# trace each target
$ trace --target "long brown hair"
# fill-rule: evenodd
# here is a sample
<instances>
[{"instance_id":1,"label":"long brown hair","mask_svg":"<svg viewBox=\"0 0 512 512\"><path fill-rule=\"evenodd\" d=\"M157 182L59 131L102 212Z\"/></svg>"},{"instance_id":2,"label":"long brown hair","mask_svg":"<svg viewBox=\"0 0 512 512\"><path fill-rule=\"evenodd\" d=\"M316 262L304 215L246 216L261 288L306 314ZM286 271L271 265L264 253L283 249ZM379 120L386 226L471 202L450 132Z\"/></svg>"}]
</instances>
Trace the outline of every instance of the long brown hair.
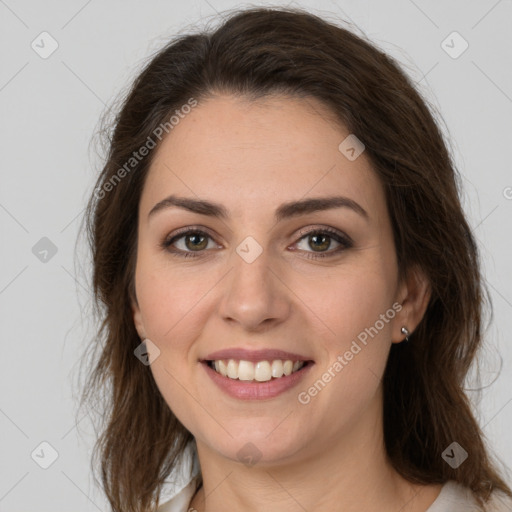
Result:
<instances>
[{"instance_id":1,"label":"long brown hair","mask_svg":"<svg viewBox=\"0 0 512 512\"><path fill-rule=\"evenodd\" d=\"M384 377L384 430L386 451L396 471L411 482L427 484L454 480L471 489L481 506L495 488L512 495L489 456L484 439L462 385L482 343L482 316L487 299L480 272L478 249L459 202L459 177L431 108L393 59L353 32L297 8L252 8L234 12L215 30L177 37L153 57L136 79L107 131L108 155L85 214L87 236L92 251L95 310L100 327L94 342L92 362L80 404L89 403L102 420L100 436L94 448L93 459L99 459L103 487L114 512L139 512L151 510L157 502L160 489L192 435L175 416L161 396L150 370L134 356L134 350L141 342L135 329L130 305L134 292L138 206L146 174L157 148L135 161L134 152L151 141L158 147L158 126L169 126L169 117L193 98L199 102L220 92L257 99L273 93L321 100L339 121L365 144L367 157L384 185L401 277L417 264L430 280L432 295L425 315L408 343L393 344ZM454 440L471 455L455 470L440 455Z\"/></svg>"}]
</instances>

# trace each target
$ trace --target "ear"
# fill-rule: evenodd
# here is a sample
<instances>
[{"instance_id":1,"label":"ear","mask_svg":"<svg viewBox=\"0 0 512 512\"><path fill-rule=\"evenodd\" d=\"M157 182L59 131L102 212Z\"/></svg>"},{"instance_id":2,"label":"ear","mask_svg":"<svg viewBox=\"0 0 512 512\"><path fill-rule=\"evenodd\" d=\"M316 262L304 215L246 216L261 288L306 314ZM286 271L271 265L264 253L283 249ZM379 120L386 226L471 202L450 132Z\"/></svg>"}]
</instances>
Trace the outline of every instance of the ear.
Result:
<instances>
[{"instance_id":1,"label":"ear","mask_svg":"<svg viewBox=\"0 0 512 512\"><path fill-rule=\"evenodd\" d=\"M431 288L430 283L423 270L416 265L408 271L406 276L402 281L399 286L397 297L397 301L402 307L397 313L393 321L392 340L393 343L399 343L405 340L406 336L401 330L403 326L409 331L409 336L412 334L422 319L428 306L431 295Z\"/></svg>"},{"instance_id":2,"label":"ear","mask_svg":"<svg viewBox=\"0 0 512 512\"><path fill-rule=\"evenodd\" d=\"M141 312L138 304L136 298L131 298L131 306L134 323L136 329L139 336L142 340L146 339L146 334L143 321Z\"/></svg>"}]
</instances>

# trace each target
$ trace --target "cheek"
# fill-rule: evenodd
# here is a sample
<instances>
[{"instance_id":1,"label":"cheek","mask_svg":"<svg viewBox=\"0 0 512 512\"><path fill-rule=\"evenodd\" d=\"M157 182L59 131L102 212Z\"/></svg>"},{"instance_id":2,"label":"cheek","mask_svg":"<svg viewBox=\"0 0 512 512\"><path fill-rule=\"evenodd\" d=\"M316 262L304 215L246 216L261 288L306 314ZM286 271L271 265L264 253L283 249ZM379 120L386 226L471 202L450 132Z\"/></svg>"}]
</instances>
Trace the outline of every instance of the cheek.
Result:
<instances>
[{"instance_id":1,"label":"cheek","mask_svg":"<svg viewBox=\"0 0 512 512\"><path fill-rule=\"evenodd\" d=\"M136 271L136 284L137 296L147 337L158 346L159 354L149 367L164 399L174 413L188 428L192 427L189 423L191 401L190 394L197 395L190 387L190 376L191 366L197 364L197 354L194 350L194 341L199 338L208 314L204 311L206 301L200 300L216 282L210 278L200 279L191 272L173 269L168 265L159 263L156 258L146 258L141 254Z\"/></svg>"},{"instance_id":2,"label":"cheek","mask_svg":"<svg viewBox=\"0 0 512 512\"><path fill-rule=\"evenodd\" d=\"M388 266L384 260L377 260L370 263L368 257L366 261L352 266L346 271L331 275L326 284L327 288L323 295L317 293L315 297L317 311L322 311L325 316L326 322L335 334L328 338L332 343L329 350L337 349L341 350L349 348L351 341L358 338L363 341L370 328L374 337L370 339L390 340L391 334L391 321L394 316L392 306L394 298L395 282L393 268ZM376 323L378 332L373 331ZM384 321L380 318L384 314Z\"/></svg>"},{"instance_id":3,"label":"cheek","mask_svg":"<svg viewBox=\"0 0 512 512\"><path fill-rule=\"evenodd\" d=\"M332 419L326 428L336 430L342 424L363 414L373 400L378 389L384 372L391 344L392 323L396 313L393 307L393 272L382 263L358 268L352 267L351 272L332 278L329 282L331 292L328 301L319 294L315 295L316 306L320 316L335 334L326 337L322 342L327 353L326 359L318 369L319 377L310 387L300 390L307 394L302 395L303 403L308 401L311 407L326 410Z\"/></svg>"},{"instance_id":4,"label":"cheek","mask_svg":"<svg viewBox=\"0 0 512 512\"><path fill-rule=\"evenodd\" d=\"M138 263L136 273L136 282L137 296L147 336L164 349L170 344L177 349L181 339L193 339L191 331L188 336L184 336L188 330L198 327L201 323L198 318L202 310L202 297L214 286L215 281L211 276L203 275L199 278L192 268L178 270L176 265L172 268L164 263L159 263L155 258L146 258L142 256Z\"/></svg>"}]
</instances>

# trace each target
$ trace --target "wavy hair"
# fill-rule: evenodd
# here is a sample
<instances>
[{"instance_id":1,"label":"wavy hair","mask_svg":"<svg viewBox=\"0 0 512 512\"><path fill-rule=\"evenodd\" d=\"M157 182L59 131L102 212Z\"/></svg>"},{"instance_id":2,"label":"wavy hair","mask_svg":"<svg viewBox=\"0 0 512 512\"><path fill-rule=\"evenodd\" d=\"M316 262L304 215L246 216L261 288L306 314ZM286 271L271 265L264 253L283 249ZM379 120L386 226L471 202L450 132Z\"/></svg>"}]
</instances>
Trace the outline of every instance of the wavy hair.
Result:
<instances>
[{"instance_id":1,"label":"wavy hair","mask_svg":"<svg viewBox=\"0 0 512 512\"><path fill-rule=\"evenodd\" d=\"M401 278L418 265L429 279L432 293L425 315L408 342L392 346L384 376L384 434L386 451L395 470L411 483L432 484L454 480L470 489L482 507L494 489L512 494L492 461L464 388L465 378L481 347L484 306L490 301L482 281L478 249L460 203L460 179L431 107L395 61L361 35L298 8L251 8L232 12L217 28L175 37L149 60L121 101L118 112L104 132L107 152L103 167L87 205L85 230L92 255L94 308L98 325L81 402L95 408L102 423L92 456L101 471L102 486L114 512L147 512L157 506L160 490L192 436L171 411L158 390L150 370L133 355L139 342L130 307L134 292L138 206L146 175L158 146L142 159L132 160L134 152L155 138L155 130L192 97L199 101L224 93L255 99L275 94L322 101L337 120L364 143L365 153L384 186ZM467 460L455 470L440 455L454 440L471 453Z\"/></svg>"}]
</instances>

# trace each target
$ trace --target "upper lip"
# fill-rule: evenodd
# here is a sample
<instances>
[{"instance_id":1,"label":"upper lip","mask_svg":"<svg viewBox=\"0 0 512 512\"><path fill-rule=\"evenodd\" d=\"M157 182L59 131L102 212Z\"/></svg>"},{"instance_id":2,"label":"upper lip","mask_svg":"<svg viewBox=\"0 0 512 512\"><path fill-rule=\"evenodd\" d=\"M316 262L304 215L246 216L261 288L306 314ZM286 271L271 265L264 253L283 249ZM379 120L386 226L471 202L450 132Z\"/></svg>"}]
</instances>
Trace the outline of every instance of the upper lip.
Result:
<instances>
[{"instance_id":1,"label":"upper lip","mask_svg":"<svg viewBox=\"0 0 512 512\"><path fill-rule=\"evenodd\" d=\"M203 361L223 360L227 360L231 359L236 360L244 360L254 362L268 360L312 361L311 358L298 354L276 349L270 349L250 350L242 348L228 348L211 353L204 358Z\"/></svg>"}]
</instances>

